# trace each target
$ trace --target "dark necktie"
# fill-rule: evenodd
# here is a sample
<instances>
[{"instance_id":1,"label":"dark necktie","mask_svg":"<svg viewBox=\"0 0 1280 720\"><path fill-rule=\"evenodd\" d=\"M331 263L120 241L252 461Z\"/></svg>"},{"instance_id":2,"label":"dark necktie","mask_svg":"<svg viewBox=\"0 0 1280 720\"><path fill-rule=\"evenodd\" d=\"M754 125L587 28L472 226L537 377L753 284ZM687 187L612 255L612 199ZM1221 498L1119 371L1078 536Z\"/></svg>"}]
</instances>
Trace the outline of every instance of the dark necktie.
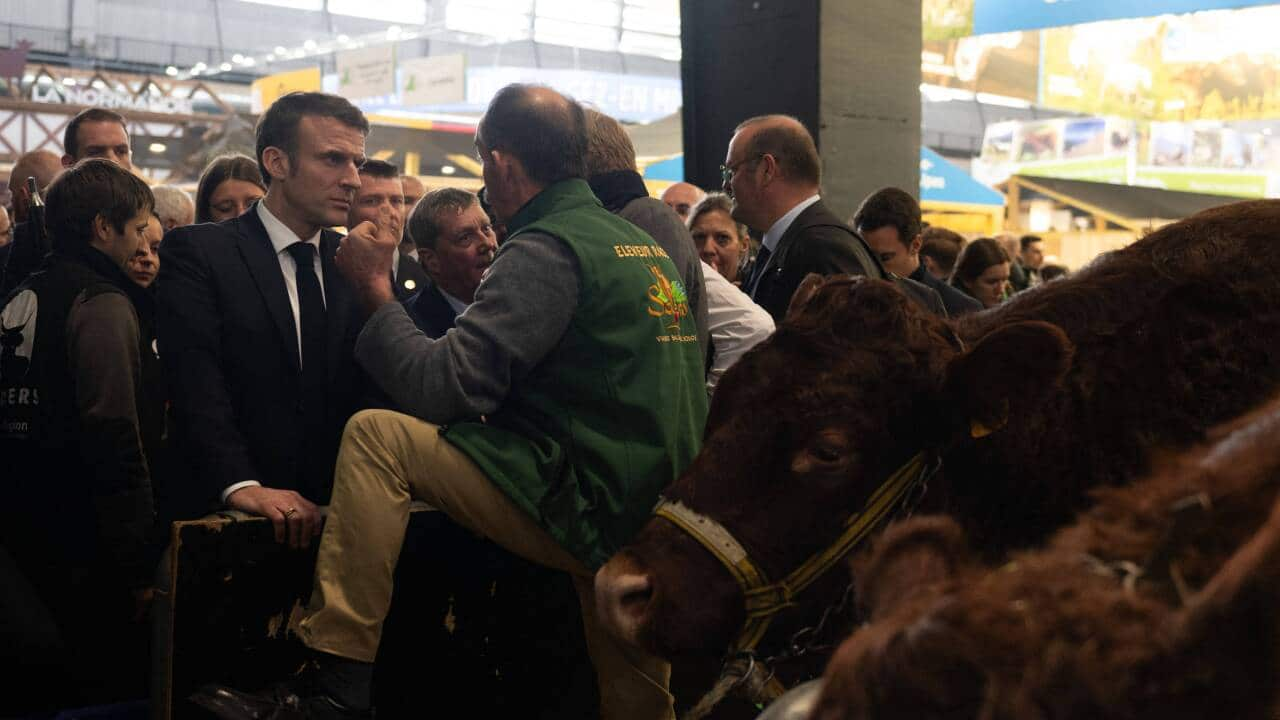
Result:
<instances>
[{"instance_id":1,"label":"dark necktie","mask_svg":"<svg viewBox=\"0 0 1280 720\"><path fill-rule=\"evenodd\" d=\"M317 402L323 398L327 373L326 312L322 290L314 267L315 247L308 243L298 242L286 248L295 261L299 312L299 325L301 333L301 364L305 403Z\"/></svg>"},{"instance_id":2,"label":"dark necktie","mask_svg":"<svg viewBox=\"0 0 1280 720\"><path fill-rule=\"evenodd\" d=\"M749 285L750 295L754 300L759 281L764 273L765 268L771 255L770 249L762 245L758 253L753 267Z\"/></svg>"}]
</instances>

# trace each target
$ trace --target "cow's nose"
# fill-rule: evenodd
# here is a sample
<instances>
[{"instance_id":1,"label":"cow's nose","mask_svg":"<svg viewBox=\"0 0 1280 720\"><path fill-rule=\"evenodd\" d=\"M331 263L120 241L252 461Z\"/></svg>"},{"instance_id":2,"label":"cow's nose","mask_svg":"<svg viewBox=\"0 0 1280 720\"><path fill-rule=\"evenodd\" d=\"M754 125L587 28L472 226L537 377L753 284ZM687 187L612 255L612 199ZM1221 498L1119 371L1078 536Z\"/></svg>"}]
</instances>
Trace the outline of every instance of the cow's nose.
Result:
<instances>
[{"instance_id":1,"label":"cow's nose","mask_svg":"<svg viewBox=\"0 0 1280 720\"><path fill-rule=\"evenodd\" d=\"M612 568L605 566L596 576L595 585L597 608L605 625L622 639L635 643L640 629L646 621L654 595L652 583L648 575L634 572L611 572Z\"/></svg>"}]
</instances>

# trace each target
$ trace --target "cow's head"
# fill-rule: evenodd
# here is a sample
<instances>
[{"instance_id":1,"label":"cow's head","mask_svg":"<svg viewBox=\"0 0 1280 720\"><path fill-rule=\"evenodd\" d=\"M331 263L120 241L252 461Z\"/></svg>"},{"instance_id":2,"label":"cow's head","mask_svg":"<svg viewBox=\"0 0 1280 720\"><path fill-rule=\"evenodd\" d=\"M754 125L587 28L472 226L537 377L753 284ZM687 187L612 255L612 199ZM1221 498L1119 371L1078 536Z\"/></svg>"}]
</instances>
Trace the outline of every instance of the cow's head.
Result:
<instances>
[{"instance_id":1,"label":"cow's head","mask_svg":"<svg viewBox=\"0 0 1280 720\"><path fill-rule=\"evenodd\" d=\"M997 329L966 348L948 322L930 315L888 282L842 277L820 282L805 281L776 335L742 358L721 380L709 414L702 453L663 495L715 520L732 533L772 581L780 579L837 537L843 523L900 464L920 451L970 439L971 428L996 429L1061 376L1071 355L1062 331L1046 323L1024 322ZM744 620L743 593L727 570L701 545L665 519L655 518L596 575L597 602L604 622L620 639L668 657L715 654L724 651Z\"/></svg>"}]
</instances>

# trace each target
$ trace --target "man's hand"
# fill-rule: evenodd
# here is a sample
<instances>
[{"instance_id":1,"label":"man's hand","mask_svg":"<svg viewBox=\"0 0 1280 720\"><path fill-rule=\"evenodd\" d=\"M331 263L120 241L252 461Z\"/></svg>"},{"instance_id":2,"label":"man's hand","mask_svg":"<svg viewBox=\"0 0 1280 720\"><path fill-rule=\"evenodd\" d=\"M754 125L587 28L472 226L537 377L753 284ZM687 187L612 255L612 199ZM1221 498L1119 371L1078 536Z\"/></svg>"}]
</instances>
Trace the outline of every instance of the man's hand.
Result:
<instances>
[{"instance_id":1,"label":"man's hand","mask_svg":"<svg viewBox=\"0 0 1280 720\"><path fill-rule=\"evenodd\" d=\"M287 541L291 548L307 548L313 538L321 533L321 516L317 507L294 491L255 486L247 486L234 491L227 499L227 504L232 508L250 514L266 517L272 520L276 542L283 543Z\"/></svg>"},{"instance_id":2,"label":"man's hand","mask_svg":"<svg viewBox=\"0 0 1280 720\"><path fill-rule=\"evenodd\" d=\"M365 221L355 226L341 242L336 257L336 264L339 270L352 286L363 304L371 311L395 299L390 278L393 258L401 239L394 231L395 223L390 209L384 208L380 213L379 222Z\"/></svg>"}]
</instances>

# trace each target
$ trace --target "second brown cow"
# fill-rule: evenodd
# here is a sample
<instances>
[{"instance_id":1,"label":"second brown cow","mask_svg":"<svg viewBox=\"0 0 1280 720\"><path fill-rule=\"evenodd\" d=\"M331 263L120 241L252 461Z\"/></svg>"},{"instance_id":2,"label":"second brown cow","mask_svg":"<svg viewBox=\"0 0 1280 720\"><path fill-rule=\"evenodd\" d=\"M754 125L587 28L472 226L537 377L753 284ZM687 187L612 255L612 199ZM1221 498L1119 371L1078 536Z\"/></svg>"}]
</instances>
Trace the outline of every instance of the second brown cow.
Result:
<instances>
[{"instance_id":1,"label":"second brown cow","mask_svg":"<svg viewBox=\"0 0 1280 720\"><path fill-rule=\"evenodd\" d=\"M841 646L829 668L815 720L1039 719L1098 720L1130 718L1195 719L1214 717L1263 720L1276 717L1276 674L1280 667L1280 625L1274 609L1280 597L1280 397L1261 410L1223 428L1208 447L1191 452L1133 486L1102 492L1097 506L1056 536L1045 551L1017 554L1000 568L986 568L974 560L955 521L942 517L916 519L891 529L859 565L858 576L872 621Z\"/></svg>"}]
</instances>

